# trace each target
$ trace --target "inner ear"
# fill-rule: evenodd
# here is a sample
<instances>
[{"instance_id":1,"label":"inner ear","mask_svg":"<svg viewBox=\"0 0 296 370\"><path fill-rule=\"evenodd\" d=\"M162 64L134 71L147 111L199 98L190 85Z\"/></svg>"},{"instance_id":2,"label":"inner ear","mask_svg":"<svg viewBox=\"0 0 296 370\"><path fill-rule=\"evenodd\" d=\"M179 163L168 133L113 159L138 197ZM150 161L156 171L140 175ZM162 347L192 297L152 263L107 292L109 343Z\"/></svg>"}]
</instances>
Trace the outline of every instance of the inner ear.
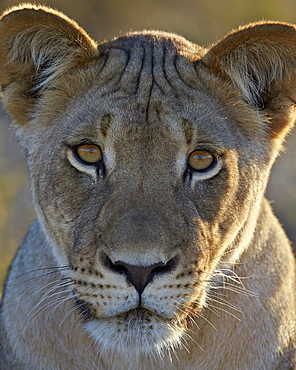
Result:
<instances>
[{"instance_id":1,"label":"inner ear","mask_svg":"<svg viewBox=\"0 0 296 370\"><path fill-rule=\"evenodd\" d=\"M23 124L30 119L30 112L32 112L37 99L49 88L55 88L55 84L59 79L70 71L81 68L98 56L97 45L78 24L61 13L46 7L29 4L23 4L18 7L10 9L3 14L0 21L0 81L4 97L3 102L13 119L19 124Z\"/></svg>"},{"instance_id":2,"label":"inner ear","mask_svg":"<svg viewBox=\"0 0 296 370\"><path fill-rule=\"evenodd\" d=\"M271 23L260 23L246 26L232 33L211 48L201 61L213 73L239 92L241 99L247 102L252 108L263 110L269 120L271 136L283 139L294 123L295 115L296 87L295 83L296 61L296 32L295 27L287 24Z\"/></svg>"}]
</instances>

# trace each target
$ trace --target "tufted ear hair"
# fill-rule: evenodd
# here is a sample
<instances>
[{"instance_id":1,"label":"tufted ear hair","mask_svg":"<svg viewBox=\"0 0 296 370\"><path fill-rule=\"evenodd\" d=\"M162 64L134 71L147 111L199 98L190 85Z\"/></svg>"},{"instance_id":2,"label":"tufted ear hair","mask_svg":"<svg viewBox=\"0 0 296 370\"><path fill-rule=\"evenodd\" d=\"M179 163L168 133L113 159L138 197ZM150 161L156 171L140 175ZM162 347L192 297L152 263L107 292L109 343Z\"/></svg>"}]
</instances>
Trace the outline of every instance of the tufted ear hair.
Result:
<instances>
[{"instance_id":1,"label":"tufted ear hair","mask_svg":"<svg viewBox=\"0 0 296 370\"><path fill-rule=\"evenodd\" d=\"M12 117L19 125L28 121L30 113L39 96L50 87L53 87L55 81L66 72L72 69L81 67L91 59L97 56L97 45L82 28L63 14L47 7L28 4L23 4L19 6L11 8L4 12L0 19L0 81L4 104Z\"/></svg>"},{"instance_id":2,"label":"tufted ear hair","mask_svg":"<svg viewBox=\"0 0 296 370\"><path fill-rule=\"evenodd\" d=\"M267 116L271 137L283 141L285 136L294 123L296 117L295 113L296 93L296 29L294 25L279 23L267 23L263 22L249 25L231 33L218 43L212 47L204 57L202 61L213 73L226 81L239 92L241 98L253 107L263 112Z\"/></svg>"}]
</instances>

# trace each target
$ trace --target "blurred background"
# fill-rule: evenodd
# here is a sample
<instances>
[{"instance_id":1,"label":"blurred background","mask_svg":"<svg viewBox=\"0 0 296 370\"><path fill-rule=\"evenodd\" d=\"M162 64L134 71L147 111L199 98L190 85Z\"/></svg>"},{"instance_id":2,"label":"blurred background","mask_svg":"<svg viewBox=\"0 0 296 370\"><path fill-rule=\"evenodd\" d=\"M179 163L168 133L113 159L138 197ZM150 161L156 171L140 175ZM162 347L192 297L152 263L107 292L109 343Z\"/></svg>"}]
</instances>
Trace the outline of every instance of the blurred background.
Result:
<instances>
[{"instance_id":1,"label":"blurred background","mask_svg":"<svg viewBox=\"0 0 296 370\"><path fill-rule=\"evenodd\" d=\"M220 39L230 30L240 25L259 20L275 20L296 23L296 0L290 0L49 0L39 2L58 9L77 21L93 38L99 41L104 41L131 30L156 29L175 32L196 43L207 45ZM10 262L30 223L35 216L31 205L26 168L19 146L9 128L9 118L0 105L0 153L1 157L0 166L0 295L4 277ZM289 135L284 152L278 160L273 169L267 195L268 199L272 200L275 212L284 226L290 239L296 244L296 136L295 132ZM15 5L19 2L9 0L0 0L0 12L10 6Z\"/></svg>"}]
</instances>

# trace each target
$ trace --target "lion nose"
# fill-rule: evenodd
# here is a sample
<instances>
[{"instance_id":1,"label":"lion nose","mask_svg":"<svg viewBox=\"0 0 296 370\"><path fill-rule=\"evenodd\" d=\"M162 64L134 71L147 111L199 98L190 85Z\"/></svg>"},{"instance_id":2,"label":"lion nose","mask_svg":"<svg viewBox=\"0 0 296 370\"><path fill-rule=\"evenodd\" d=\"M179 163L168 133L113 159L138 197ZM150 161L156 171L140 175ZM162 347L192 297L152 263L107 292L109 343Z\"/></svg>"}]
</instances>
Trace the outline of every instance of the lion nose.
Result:
<instances>
[{"instance_id":1,"label":"lion nose","mask_svg":"<svg viewBox=\"0 0 296 370\"><path fill-rule=\"evenodd\" d=\"M140 295L144 290L145 288L155 275L160 273L164 270L165 264L161 262L148 266L144 267L131 265L120 261L115 262L115 266L120 270L126 275L128 280L135 288Z\"/></svg>"},{"instance_id":2,"label":"lion nose","mask_svg":"<svg viewBox=\"0 0 296 370\"><path fill-rule=\"evenodd\" d=\"M125 275L127 279L135 288L140 296L145 288L152 280L156 275L162 275L171 271L174 267L176 262L174 258L167 262L168 263L160 262L147 266L137 266L133 265L120 261L116 261L113 263L108 257L108 262L107 264L109 268L118 273Z\"/></svg>"}]
</instances>

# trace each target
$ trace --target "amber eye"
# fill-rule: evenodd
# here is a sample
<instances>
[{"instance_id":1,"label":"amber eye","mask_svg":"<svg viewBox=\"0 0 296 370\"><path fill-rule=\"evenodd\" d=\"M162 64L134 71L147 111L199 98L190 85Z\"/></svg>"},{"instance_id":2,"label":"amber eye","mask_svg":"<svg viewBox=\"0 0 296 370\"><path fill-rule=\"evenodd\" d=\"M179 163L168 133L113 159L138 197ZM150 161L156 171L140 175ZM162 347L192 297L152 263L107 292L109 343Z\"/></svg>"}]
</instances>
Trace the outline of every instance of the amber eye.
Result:
<instances>
[{"instance_id":1,"label":"amber eye","mask_svg":"<svg viewBox=\"0 0 296 370\"><path fill-rule=\"evenodd\" d=\"M93 144L84 144L86 145L82 145L75 148L75 153L78 159L84 163L85 164L92 165L98 163L102 158L102 153L99 147Z\"/></svg>"},{"instance_id":2,"label":"amber eye","mask_svg":"<svg viewBox=\"0 0 296 370\"><path fill-rule=\"evenodd\" d=\"M189 156L188 160L188 164L191 169L198 172L205 172L209 170L215 165L216 161L216 157L212 154L209 152L201 150L197 150L193 152Z\"/></svg>"}]
</instances>

